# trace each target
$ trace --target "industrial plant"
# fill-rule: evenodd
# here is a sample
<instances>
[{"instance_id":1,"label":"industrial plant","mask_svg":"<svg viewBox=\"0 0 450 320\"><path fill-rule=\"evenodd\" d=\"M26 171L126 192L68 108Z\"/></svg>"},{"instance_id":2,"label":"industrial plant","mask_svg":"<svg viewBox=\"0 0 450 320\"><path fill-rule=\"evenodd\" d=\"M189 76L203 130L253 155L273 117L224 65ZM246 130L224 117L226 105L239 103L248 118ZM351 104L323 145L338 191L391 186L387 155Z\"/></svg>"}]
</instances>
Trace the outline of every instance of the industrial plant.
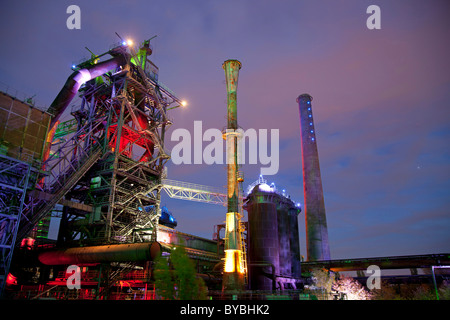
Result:
<instances>
[{"instance_id":1,"label":"industrial plant","mask_svg":"<svg viewBox=\"0 0 450 320\"><path fill-rule=\"evenodd\" d=\"M159 69L150 59L153 50L150 39L137 46L123 38L109 50L71 67L72 72L50 106L42 110L5 92L0 92L0 248L2 256L0 267L0 288L3 299L152 300L161 299L155 287L155 267L157 259L169 259L176 249L182 247L195 266L198 278L203 280L212 299L269 299L284 298L294 300L312 297L304 291L310 280L308 274L314 267L337 271L365 271L370 264L390 269L410 269L449 265L449 254L338 260L331 260L324 199L312 105L313 97L305 93L292 98L294 109L296 97L300 120L303 179L297 185L304 190L304 204L301 205L261 175L251 183L244 181L238 158L240 134L237 117L238 103L238 79L242 65L240 61L231 59L223 62L227 96L226 127L223 132L228 162L223 165L227 172L226 190L222 191L212 186L199 185L167 176L166 165L171 157L165 146L165 137L173 125L171 115L187 103L158 80ZM223 206L223 224L212 226L216 231L211 239L178 231L176 218L160 200L163 195L187 201L197 201ZM53 216L61 219L56 239L49 239L49 226ZM298 230L301 217L305 219L306 230ZM307 253L300 253L301 241L306 243ZM71 282L74 274L79 275L78 287ZM62 115L71 115L70 120L61 122Z\"/></svg>"}]
</instances>

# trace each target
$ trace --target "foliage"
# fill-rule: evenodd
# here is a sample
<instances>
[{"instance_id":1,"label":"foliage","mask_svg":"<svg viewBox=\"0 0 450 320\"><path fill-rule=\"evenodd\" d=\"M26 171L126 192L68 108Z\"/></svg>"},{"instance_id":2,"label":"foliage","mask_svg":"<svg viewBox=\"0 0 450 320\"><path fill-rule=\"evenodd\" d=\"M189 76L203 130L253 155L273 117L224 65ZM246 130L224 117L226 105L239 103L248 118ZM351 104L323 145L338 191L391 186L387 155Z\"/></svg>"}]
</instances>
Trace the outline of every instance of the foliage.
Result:
<instances>
[{"instance_id":1,"label":"foliage","mask_svg":"<svg viewBox=\"0 0 450 320\"><path fill-rule=\"evenodd\" d=\"M346 294L348 300L372 300L372 294L363 286L356 280L351 277L344 276L337 280L333 285L333 289L339 292Z\"/></svg>"},{"instance_id":2,"label":"foliage","mask_svg":"<svg viewBox=\"0 0 450 320\"><path fill-rule=\"evenodd\" d=\"M184 247L176 247L171 253L169 262L166 258L160 257L156 260L155 271L155 286L156 292L161 298L169 300L173 299L182 300L193 300L197 299L202 300L207 298L207 288L202 279L197 277L195 267L192 261L187 255Z\"/></svg>"},{"instance_id":3,"label":"foliage","mask_svg":"<svg viewBox=\"0 0 450 320\"><path fill-rule=\"evenodd\" d=\"M328 270L324 269L315 269L311 271L312 279L316 287L324 290L328 293L332 292L332 287L335 281L335 275L330 273Z\"/></svg>"},{"instance_id":4,"label":"foliage","mask_svg":"<svg viewBox=\"0 0 450 320\"><path fill-rule=\"evenodd\" d=\"M155 286L156 294L163 299L167 300L171 300L175 299L175 293L174 284L169 266L169 260L159 255L155 262L154 272L155 280Z\"/></svg>"},{"instance_id":5,"label":"foliage","mask_svg":"<svg viewBox=\"0 0 450 320\"><path fill-rule=\"evenodd\" d=\"M439 292L439 299L442 300L450 300L450 282L444 282L439 289L438 294Z\"/></svg>"},{"instance_id":6,"label":"foliage","mask_svg":"<svg viewBox=\"0 0 450 320\"><path fill-rule=\"evenodd\" d=\"M381 280L381 282L380 289L375 289L371 290L372 295L373 293L373 298L371 299L378 300L401 300L401 296L397 293L396 286L391 284L387 281L385 280Z\"/></svg>"}]
</instances>

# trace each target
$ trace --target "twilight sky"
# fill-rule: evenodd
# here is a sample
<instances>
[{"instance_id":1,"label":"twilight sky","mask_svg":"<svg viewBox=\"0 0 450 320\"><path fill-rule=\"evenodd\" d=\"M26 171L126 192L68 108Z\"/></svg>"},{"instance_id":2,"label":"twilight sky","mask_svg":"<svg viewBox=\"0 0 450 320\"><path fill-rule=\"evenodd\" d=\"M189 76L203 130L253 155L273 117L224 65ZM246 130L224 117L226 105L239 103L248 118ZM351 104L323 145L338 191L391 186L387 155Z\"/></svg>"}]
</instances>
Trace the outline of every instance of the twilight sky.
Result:
<instances>
[{"instance_id":1,"label":"twilight sky","mask_svg":"<svg viewBox=\"0 0 450 320\"><path fill-rule=\"evenodd\" d=\"M202 121L204 130L211 128L223 129L226 125L226 98L225 77L221 65L225 59L239 59L242 64L238 88L238 123L244 129L280 129L280 171L275 175L264 178L286 189L293 200L303 203L299 115L296 97L303 93L311 93L326 207L332 259L450 252L450 18L450 1L322 0L258 0L70 1L2 1L0 5L0 28L2 43L0 53L0 91L8 86L35 98L38 105L49 106L71 73L71 64L90 55L85 47L98 54L105 52L118 40L115 32L138 43L155 35L152 60L159 68L161 81L189 103L188 108L172 110L173 123L166 140L169 150L176 144L170 141L171 132L178 127L193 131L193 121ZM167 205L178 221L178 230L208 238L212 238L213 226L225 220L226 207L171 199L164 193L162 203ZM225 165L175 165L169 161L168 178L217 187L226 186ZM68 30L66 9L71 3L81 7L81 30ZM373 3L381 8L381 30L368 30L366 8ZM260 165L246 165L242 167L248 185L258 178ZM304 218L302 213L299 218L302 255L306 255Z\"/></svg>"}]
</instances>

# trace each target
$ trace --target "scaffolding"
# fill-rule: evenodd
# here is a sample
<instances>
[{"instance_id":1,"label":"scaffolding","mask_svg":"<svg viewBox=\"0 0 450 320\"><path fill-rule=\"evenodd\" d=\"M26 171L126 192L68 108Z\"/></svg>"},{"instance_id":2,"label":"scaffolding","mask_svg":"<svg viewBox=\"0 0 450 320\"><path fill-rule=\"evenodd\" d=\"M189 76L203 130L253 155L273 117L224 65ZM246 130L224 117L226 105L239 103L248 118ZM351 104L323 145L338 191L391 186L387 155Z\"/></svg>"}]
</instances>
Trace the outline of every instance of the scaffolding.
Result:
<instances>
[{"instance_id":1,"label":"scaffolding","mask_svg":"<svg viewBox=\"0 0 450 320\"><path fill-rule=\"evenodd\" d=\"M63 195L66 201L87 205L90 210L84 211L64 205L58 242L62 243L93 244L156 241L160 207L161 178L165 164L170 157L164 150L164 139L165 131L172 123L165 112L172 103L182 104L169 89L158 86L157 77L157 68L142 51L143 45L137 54L133 48L119 44L110 51L111 55L123 55L127 64L87 82L80 88L81 103L71 109L75 120L67 121L58 126L55 136L66 140L52 154L46 163L52 163L50 172L54 175L68 168L73 168L80 179L70 185L65 182ZM82 169L72 165L72 159L84 157ZM62 180L55 176L52 181Z\"/></svg>"},{"instance_id":2,"label":"scaffolding","mask_svg":"<svg viewBox=\"0 0 450 320\"><path fill-rule=\"evenodd\" d=\"M31 105L29 99L25 102L5 92L0 92L0 252L1 256L0 265L0 297L3 293L7 282L13 254L17 240L17 236L20 225L26 223L28 218L24 214L30 207L28 191L33 190L40 167L40 161L51 115ZM36 227L34 232L39 233L41 229L45 229L48 224L44 221Z\"/></svg>"}]
</instances>

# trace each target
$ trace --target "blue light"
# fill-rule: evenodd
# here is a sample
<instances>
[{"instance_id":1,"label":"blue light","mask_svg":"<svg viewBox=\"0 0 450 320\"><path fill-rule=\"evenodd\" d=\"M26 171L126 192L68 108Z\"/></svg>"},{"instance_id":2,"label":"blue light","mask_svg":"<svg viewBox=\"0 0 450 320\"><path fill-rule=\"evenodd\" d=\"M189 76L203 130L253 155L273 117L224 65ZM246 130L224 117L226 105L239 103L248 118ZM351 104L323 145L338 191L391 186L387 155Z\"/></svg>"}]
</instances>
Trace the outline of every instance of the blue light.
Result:
<instances>
[{"instance_id":1,"label":"blue light","mask_svg":"<svg viewBox=\"0 0 450 320\"><path fill-rule=\"evenodd\" d=\"M307 101L307 104L310 104L310 101Z\"/></svg>"},{"instance_id":2,"label":"blue light","mask_svg":"<svg viewBox=\"0 0 450 320\"><path fill-rule=\"evenodd\" d=\"M309 106L308 111L311 111L311 108Z\"/></svg>"},{"instance_id":3,"label":"blue light","mask_svg":"<svg viewBox=\"0 0 450 320\"><path fill-rule=\"evenodd\" d=\"M315 140L314 136L313 138L311 138L312 141L316 141Z\"/></svg>"},{"instance_id":4,"label":"blue light","mask_svg":"<svg viewBox=\"0 0 450 320\"><path fill-rule=\"evenodd\" d=\"M309 115L309 118L313 117L311 116L313 115Z\"/></svg>"},{"instance_id":5,"label":"blue light","mask_svg":"<svg viewBox=\"0 0 450 320\"><path fill-rule=\"evenodd\" d=\"M122 43L123 46L127 45L127 43L128 42L124 41Z\"/></svg>"},{"instance_id":6,"label":"blue light","mask_svg":"<svg viewBox=\"0 0 450 320\"><path fill-rule=\"evenodd\" d=\"M314 123L310 122L310 126L314 125L312 124Z\"/></svg>"},{"instance_id":7,"label":"blue light","mask_svg":"<svg viewBox=\"0 0 450 320\"><path fill-rule=\"evenodd\" d=\"M309 132L313 133L315 131L312 130Z\"/></svg>"},{"instance_id":8,"label":"blue light","mask_svg":"<svg viewBox=\"0 0 450 320\"><path fill-rule=\"evenodd\" d=\"M76 65L72 65L72 69L75 69L76 67Z\"/></svg>"}]
</instances>

